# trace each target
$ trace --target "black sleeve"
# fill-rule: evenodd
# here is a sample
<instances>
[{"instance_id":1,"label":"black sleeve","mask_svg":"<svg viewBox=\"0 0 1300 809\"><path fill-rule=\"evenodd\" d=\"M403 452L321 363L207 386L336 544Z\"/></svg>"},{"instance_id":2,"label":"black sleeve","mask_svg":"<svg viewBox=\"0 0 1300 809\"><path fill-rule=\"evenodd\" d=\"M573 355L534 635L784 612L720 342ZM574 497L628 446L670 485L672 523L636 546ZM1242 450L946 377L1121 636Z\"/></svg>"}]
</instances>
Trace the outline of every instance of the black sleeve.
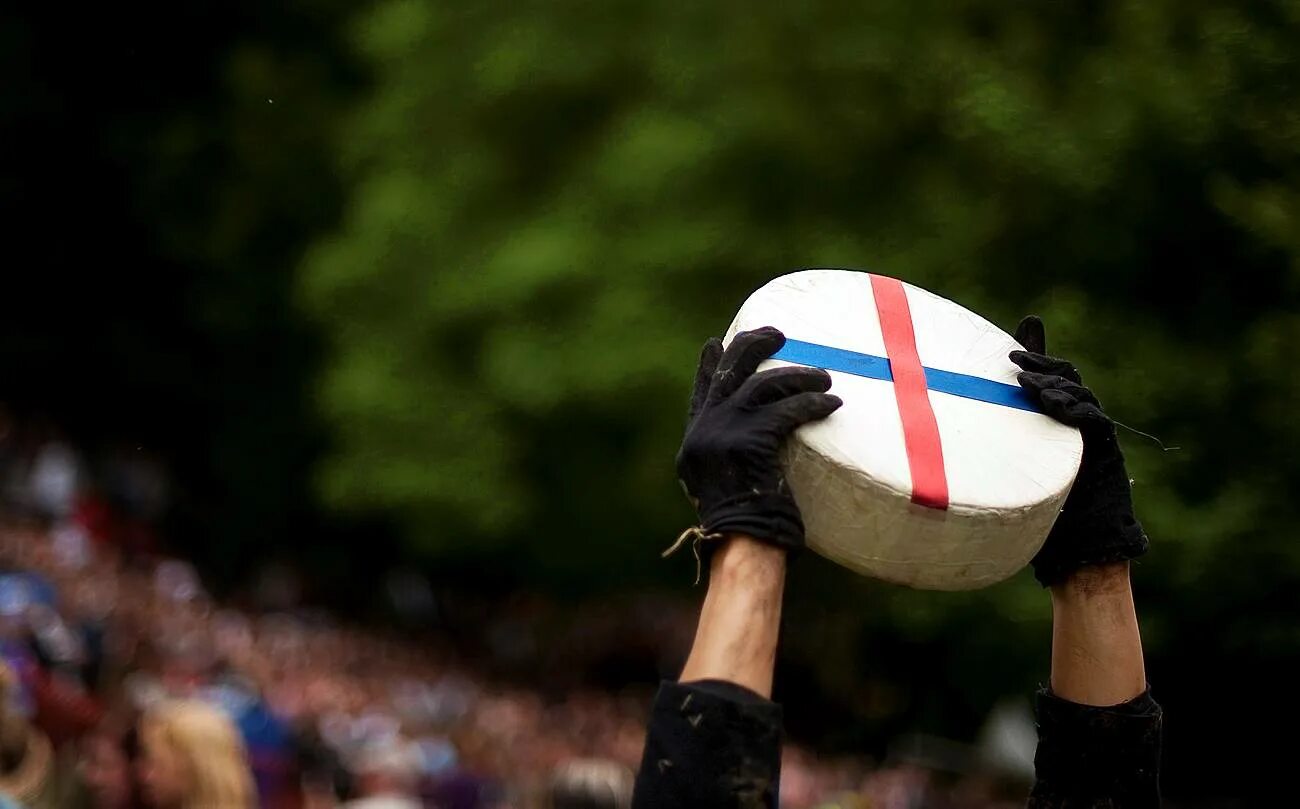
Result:
<instances>
[{"instance_id":1,"label":"black sleeve","mask_svg":"<svg viewBox=\"0 0 1300 809\"><path fill-rule=\"evenodd\" d=\"M780 706L741 686L721 681L708 680L690 683L663 683L656 697L648 727L647 738L633 796L633 809L765 808L776 809L779 786L782 712Z\"/></svg>"},{"instance_id":2,"label":"black sleeve","mask_svg":"<svg viewBox=\"0 0 1300 809\"><path fill-rule=\"evenodd\" d=\"M1161 805L1158 780L1162 730L1162 709L1147 691L1127 703L1108 707L1085 706L1062 699L1043 689L1037 696L1037 709L1039 742L1035 757L1036 782L1028 803L1029 809L1072 809L1088 807L1106 807L1114 809L1147 809Z\"/></svg>"}]
</instances>

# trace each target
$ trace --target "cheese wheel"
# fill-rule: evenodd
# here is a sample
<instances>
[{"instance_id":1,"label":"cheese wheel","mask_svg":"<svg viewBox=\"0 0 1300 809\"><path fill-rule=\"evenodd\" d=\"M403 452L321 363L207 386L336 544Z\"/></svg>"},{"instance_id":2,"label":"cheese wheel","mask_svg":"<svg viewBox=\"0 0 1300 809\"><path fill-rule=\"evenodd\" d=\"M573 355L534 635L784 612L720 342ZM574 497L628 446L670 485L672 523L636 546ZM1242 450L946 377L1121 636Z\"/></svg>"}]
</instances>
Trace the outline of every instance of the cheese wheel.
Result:
<instances>
[{"instance_id":1,"label":"cheese wheel","mask_svg":"<svg viewBox=\"0 0 1300 809\"><path fill-rule=\"evenodd\" d=\"M1012 337L978 315L949 300L892 278L849 270L816 269L797 272L770 281L743 303L723 342L740 331L775 325L788 337L785 347L759 369L794 363L827 369L844 406L827 419L798 428L783 450L784 471L804 518L809 548L858 573L923 589L958 590L982 587L1007 578L1023 568L1042 546L1077 473L1083 448L1079 432L1044 415L1016 382L1017 367L1006 356L1019 346Z\"/></svg>"}]
</instances>

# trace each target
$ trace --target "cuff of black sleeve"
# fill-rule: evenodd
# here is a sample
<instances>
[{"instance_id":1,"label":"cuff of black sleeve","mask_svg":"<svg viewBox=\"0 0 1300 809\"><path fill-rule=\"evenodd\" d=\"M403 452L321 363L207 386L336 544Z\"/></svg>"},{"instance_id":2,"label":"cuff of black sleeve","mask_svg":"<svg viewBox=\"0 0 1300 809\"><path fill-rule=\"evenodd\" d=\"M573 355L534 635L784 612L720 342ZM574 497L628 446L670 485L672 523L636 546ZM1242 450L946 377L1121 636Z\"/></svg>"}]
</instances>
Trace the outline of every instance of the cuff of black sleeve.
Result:
<instances>
[{"instance_id":1,"label":"cuff of black sleeve","mask_svg":"<svg viewBox=\"0 0 1300 809\"><path fill-rule=\"evenodd\" d=\"M635 806L660 809L679 807L775 807L779 789L782 707L741 686L715 679L690 683L663 683L656 697L637 786Z\"/></svg>"},{"instance_id":2,"label":"cuff of black sleeve","mask_svg":"<svg viewBox=\"0 0 1300 809\"><path fill-rule=\"evenodd\" d=\"M712 679L705 679L680 683L683 686L687 686L715 697L744 706L754 706L763 710L775 709L775 719L779 724L781 717L780 705L767 699L751 689L729 681Z\"/></svg>"},{"instance_id":3,"label":"cuff of black sleeve","mask_svg":"<svg viewBox=\"0 0 1300 809\"><path fill-rule=\"evenodd\" d=\"M1154 807L1159 805L1158 777L1163 719L1161 709L1148 690L1124 704L1102 707L1081 705L1061 698L1044 689L1037 695L1039 744L1035 759L1037 781L1029 806L1079 805L1105 805L1119 807Z\"/></svg>"}]
</instances>

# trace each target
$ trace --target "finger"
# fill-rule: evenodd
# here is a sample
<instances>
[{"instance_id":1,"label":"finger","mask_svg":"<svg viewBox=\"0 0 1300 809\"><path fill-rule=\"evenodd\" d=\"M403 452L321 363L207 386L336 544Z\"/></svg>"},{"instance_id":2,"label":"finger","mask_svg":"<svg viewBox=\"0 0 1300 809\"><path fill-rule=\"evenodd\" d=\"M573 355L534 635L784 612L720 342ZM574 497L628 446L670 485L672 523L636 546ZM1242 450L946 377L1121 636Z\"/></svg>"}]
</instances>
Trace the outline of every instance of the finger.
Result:
<instances>
[{"instance_id":1,"label":"finger","mask_svg":"<svg viewBox=\"0 0 1300 809\"><path fill-rule=\"evenodd\" d=\"M811 392L794 394L763 409L772 419L773 428L783 437L802 425L814 421L825 418L842 406L843 402L839 397L829 393Z\"/></svg>"},{"instance_id":2,"label":"finger","mask_svg":"<svg viewBox=\"0 0 1300 809\"><path fill-rule=\"evenodd\" d=\"M721 357L708 396L708 401L717 401L729 397L754 373L760 363L775 354L785 343L784 335L773 327L764 327L756 330L737 333Z\"/></svg>"},{"instance_id":3,"label":"finger","mask_svg":"<svg viewBox=\"0 0 1300 809\"><path fill-rule=\"evenodd\" d=\"M742 385L733 398L743 405L758 406L769 404L799 393L808 392L825 393L831 386L831 376L822 369L798 366L790 366L770 369L754 374Z\"/></svg>"},{"instance_id":4,"label":"finger","mask_svg":"<svg viewBox=\"0 0 1300 809\"><path fill-rule=\"evenodd\" d=\"M1043 354L1016 350L1009 353L1009 359L1025 371L1062 376L1075 382L1081 382L1081 378L1076 368L1068 361Z\"/></svg>"},{"instance_id":5,"label":"finger","mask_svg":"<svg viewBox=\"0 0 1300 809\"><path fill-rule=\"evenodd\" d=\"M1042 392L1041 399L1045 413L1055 419L1070 426L1081 427L1098 424L1110 425L1111 421L1094 400L1082 400L1067 390L1049 389Z\"/></svg>"},{"instance_id":6,"label":"finger","mask_svg":"<svg viewBox=\"0 0 1300 809\"><path fill-rule=\"evenodd\" d=\"M1030 372L1022 372L1016 376L1021 385L1029 390L1041 393L1047 390L1055 390L1065 392L1077 400L1097 403L1096 397L1087 387L1067 378L1052 374L1042 374Z\"/></svg>"},{"instance_id":7,"label":"finger","mask_svg":"<svg viewBox=\"0 0 1300 809\"><path fill-rule=\"evenodd\" d=\"M702 349L687 416L693 418L702 407L708 394L711 383L723 351L721 341L714 336L706 342Z\"/></svg>"},{"instance_id":8,"label":"finger","mask_svg":"<svg viewBox=\"0 0 1300 809\"><path fill-rule=\"evenodd\" d=\"M1081 426L1085 426L1089 424L1112 426L1114 422L1096 403L1088 401L1080 401L1072 407L1071 412L1077 423Z\"/></svg>"},{"instance_id":9,"label":"finger","mask_svg":"<svg viewBox=\"0 0 1300 809\"><path fill-rule=\"evenodd\" d=\"M1022 319L1015 331L1014 339L1028 351L1041 354L1046 352L1045 339L1045 330L1041 319L1035 315L1028 315Z\"/></svg>"},{"instance_id":10,"label":"finger","mask_svg":"<svg viewBox=\"0 0 1300 809\"><path fill-rule=\"evenodd\" d=\"M1039 391L1039 398L1045 413L1056 420L1071 426L1077 426L1070 411L1076 400L1071 396L1063 391L1052 389Z\"/></svg>"}]
</instances>

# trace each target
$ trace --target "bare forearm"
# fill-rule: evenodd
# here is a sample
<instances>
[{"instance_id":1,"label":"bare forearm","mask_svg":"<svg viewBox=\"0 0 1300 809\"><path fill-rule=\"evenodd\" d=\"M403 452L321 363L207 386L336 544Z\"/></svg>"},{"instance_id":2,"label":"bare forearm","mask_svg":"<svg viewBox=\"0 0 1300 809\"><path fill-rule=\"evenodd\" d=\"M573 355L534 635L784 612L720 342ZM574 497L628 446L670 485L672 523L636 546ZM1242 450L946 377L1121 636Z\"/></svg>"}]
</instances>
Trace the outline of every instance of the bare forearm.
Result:
<instances>
[{"instance_id":1,"label":"bare forearm","mask_svg":"<svg viewBox=\"0 0 1300 809\"><path fill-rule=\"evenodd\" d=\"M1146 691L1146 680L1141 641L1129 576L1128 562L1080 568L1063 583L1052 587L1053 627L1051 689L1055 695L1075 703L1098 706L1119 705Z\"/></svg>"},{"instance_id":2,"label":"bare forearm","mask_svg":"<svg viewBox=\"0 0 1300 809\"><path fill-rule=\"evenodd\" d=\"M1037 707L1039 742L1035 757L1036 782L1027 805L1031 809L1056 809L1075 806L1108 806L1126 809L1157 809L1160 804L1159 777L1163 713L1146 688L1142 649L1126 562L1107 565L1090 565L1079 569L1051 589L1054 615L1051 689L1038 694Z\"/></svg>"},{"instance_id":3,"label":"bare forearm","mask_svg":"<svg viewBox=\"0 0 1300 809\"><path fill-rule=\"evenodd\" d=\"M738 537L723 544L713 555L708 591L702 609L693 646L680 678L682 682L710 679L728 681L742 686L766 698L770 698L779 633L786 560L784 550L744 537Z\"/></svg>"}]
</instances>

